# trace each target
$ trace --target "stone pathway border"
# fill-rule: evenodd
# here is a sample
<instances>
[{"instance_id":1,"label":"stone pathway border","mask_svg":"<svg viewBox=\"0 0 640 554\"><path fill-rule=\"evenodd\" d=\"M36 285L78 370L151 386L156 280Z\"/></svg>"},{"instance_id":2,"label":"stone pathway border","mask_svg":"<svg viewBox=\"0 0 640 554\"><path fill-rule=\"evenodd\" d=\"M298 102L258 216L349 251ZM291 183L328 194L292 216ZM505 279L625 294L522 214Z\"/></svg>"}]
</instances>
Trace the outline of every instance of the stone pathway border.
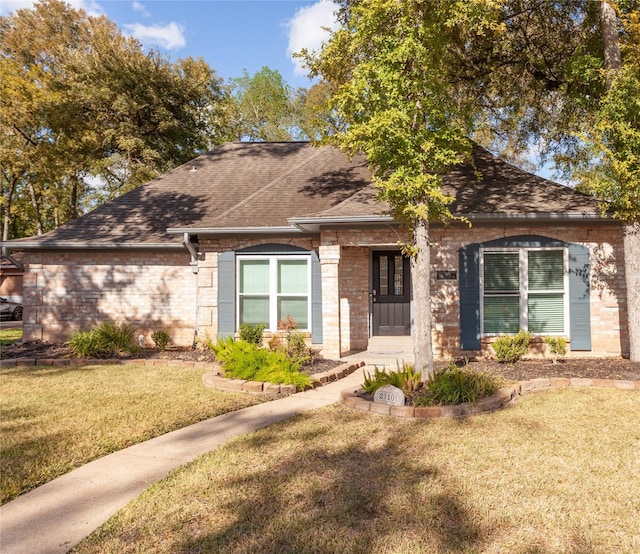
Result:
<instances>
[{"instance_id":1,"label":"stone pathway border","mask_svg":"<svg viewBox=\"0 0 640 554\"><path fill-rule=\"evenodd\" d=\"M222 376L222 372L218 364L214 364L213 370L208 372L203 375L203 382L206 386L217 389L232 391L247 392L257 394L293 394L297 392L295 385L288 385L265 382L250 381L226 378ZM311 376L319 386L341 379L349 375L361 367L365 365L363 361L342 364L328 371L315 374Z\"/></svg>"},{"instance_id":2,"label":"stone pathway border","mask_svg":"<svg viewBox=\"0 0 640 554\"><path fill-rule=\"evenodd\" d=\"M391 406L375 402L358 397L356 393L346 389L341 394L340 402L347 407L359 411L393 416L402 418L429 419L445 417L457 417L496 411L509 405L522 395L552 388L583 388L587 387L600 388L612 388L624 390L640 390L640 381L604 379L574 378L537 378L502 387L495 395L480 400L476 403L469 403L451 406L416 407L412 406Z\"/></svg>"}]
</instances>

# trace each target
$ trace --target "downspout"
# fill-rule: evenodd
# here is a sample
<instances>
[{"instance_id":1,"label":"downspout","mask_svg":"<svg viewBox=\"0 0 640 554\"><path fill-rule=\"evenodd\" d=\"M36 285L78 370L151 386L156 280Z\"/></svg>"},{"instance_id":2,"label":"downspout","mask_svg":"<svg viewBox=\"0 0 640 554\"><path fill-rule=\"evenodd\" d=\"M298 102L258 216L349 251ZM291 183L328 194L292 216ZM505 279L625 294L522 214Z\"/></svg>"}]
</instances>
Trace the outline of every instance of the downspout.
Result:
<instances>
[{"instance_id":1,"label":"downspout","mask_svg":"<svg viewBox=\"0 0 640 554\"><path fill-rule=\"evenodd\" d=\"M24 267L22 263L18 262L18 261L8 254L8 250L7 247L2 247L1 254L1 258L5 258L15 266L18 270L22 272L24 271Z\"/></svg>"},{"instance_id":2,"label":"downspout","mask_svg":"<svg viewBox=\"0 0 640 554\"><path fill-rule=\"evenodd\" d=\"M194 336L192 344L192 349L196 348L198 336L198 325L199 303L198 271L199 270L198 263L199 260L204 260L204 256L203 253L197 251L198 243L191 242L191 235L186 231L183 236L183 244L190 254L191 258L190 266L195 276L195 311L194 332Z\"/></svg>"}]
</instances>

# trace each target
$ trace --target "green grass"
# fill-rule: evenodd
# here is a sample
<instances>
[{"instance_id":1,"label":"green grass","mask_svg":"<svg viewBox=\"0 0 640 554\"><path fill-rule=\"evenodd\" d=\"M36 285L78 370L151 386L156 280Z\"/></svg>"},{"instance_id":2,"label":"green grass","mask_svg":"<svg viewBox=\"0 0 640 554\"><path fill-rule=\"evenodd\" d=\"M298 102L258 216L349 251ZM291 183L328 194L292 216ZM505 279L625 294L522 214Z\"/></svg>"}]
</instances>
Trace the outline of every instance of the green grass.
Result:
<instances>
[{"instance_id":1,"label":"green grass","mask_svg":"<svg viewBox=\"0 0 640 554\"><path fill-rule=\"evenodd\" d=\"M0 477L1 499L5 502L78 466L109 453L198 421L260 402L256 397L239 393L218 392L202 385L202 369L173 366L128 365L96 365L77 368L65 366L4 368L0 372L0 455L2 462Z\"/></svg>"},{"instance_id":2,"label":"green grass","mask_svg":"<svg viewBox=\"0 0 640 554\"><path fill-rule=\"evenodd\" d=\"M10 329L6 329L0 330L0 347L10 345L21 339L23 334L22 328L14 328Z\"/></svg>"},{"instance_id":3,"label":"green grass","mask_svg":"<svg viewBox=\"0 0 640 554\"><path fill-rule=\"evenodd\" d=\"M341 407L324 408L237 439L171 474L129 505L73 551L80 553L164 552L273 553L488 553L544 554L560 552L579 554L628 554L640 552L640 393L635 391L567 389L528 395L504 411L462 419L404 420L354 412Z\"/></svg>"}]
</instances>

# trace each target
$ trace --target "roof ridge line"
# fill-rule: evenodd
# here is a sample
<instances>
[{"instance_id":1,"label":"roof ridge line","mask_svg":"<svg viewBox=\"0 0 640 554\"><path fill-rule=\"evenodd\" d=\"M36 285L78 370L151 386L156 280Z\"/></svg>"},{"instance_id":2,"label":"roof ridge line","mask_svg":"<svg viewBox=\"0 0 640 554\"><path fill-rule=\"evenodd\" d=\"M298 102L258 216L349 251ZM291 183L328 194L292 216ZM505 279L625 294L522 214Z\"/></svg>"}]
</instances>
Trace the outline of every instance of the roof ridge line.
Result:
<instances>
[{"instance_id":1,"label":"roof ridge line","mask_svg":"<svg viewBox=\"0 0 640 554\"><path fill-rule=\"evenodd\" d=\"M246 204L251 200L255 198L274 186L276 185L287 177L292 173L305 165L319 156L325 147L323 146L318 148L317 152L307 159L294 166L288 171L265 185L259 189L222 213L215 217L212 221L218 220L222 218Z\"/></svg>"}]
</instances>

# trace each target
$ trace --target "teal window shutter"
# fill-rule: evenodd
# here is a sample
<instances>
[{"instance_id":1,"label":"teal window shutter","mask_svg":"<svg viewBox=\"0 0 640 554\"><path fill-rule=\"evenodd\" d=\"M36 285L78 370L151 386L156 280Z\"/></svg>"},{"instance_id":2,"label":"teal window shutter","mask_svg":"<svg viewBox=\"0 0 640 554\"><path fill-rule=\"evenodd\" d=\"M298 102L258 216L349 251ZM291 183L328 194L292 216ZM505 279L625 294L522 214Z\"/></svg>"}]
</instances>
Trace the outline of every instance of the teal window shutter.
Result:
<instances>
[{"instance_id":1,"label":"teal window shutter","mask_svg":"<svg viewBox=\"0 0 640 554\"><path fill-rule=\"evenodd\" d=\"M480 331L480 286L479 263L480 244L471 244L459 249L459 284L460 306L460 350L479 350L481 346Z\"/></svg>"},{"instance_id":2,"label":"teal window shutter","mask_svg":"<svg viewBox=\"0 0 640 554\"><path fill-rule=\"evenodd\" d=\"M589 249L585 246L578 244L569 244L569 284L570 306L570 347L572 351L591 351L590 301L590 270Z\"/></svg>"},{"instance_id":3,"label":"teal window shutter","mask_svg":"<svg viewBox=\"0 0 640 554\"><path fill-rule=\"evenodd\" d=\"M311 331L311 340L312 344L323 344L323 338L322 303L321 266L317 253L314 250L311 254L311 285L312 289L311 294L312 309L311 314L312 320Z\"/></svg>"},{"instance_id":4,"label":"teal window shutter","mask_svg":"<svg viewBox=\"0 0 640 554\"><path fill-rule=\"evenodd\" d=\"M235 321L235 298L236 294L235 255L234 251L220 253L218 256L218 338L224 338L230 336L234 336L236 328Z\"/></svg>"}]
</instances>

